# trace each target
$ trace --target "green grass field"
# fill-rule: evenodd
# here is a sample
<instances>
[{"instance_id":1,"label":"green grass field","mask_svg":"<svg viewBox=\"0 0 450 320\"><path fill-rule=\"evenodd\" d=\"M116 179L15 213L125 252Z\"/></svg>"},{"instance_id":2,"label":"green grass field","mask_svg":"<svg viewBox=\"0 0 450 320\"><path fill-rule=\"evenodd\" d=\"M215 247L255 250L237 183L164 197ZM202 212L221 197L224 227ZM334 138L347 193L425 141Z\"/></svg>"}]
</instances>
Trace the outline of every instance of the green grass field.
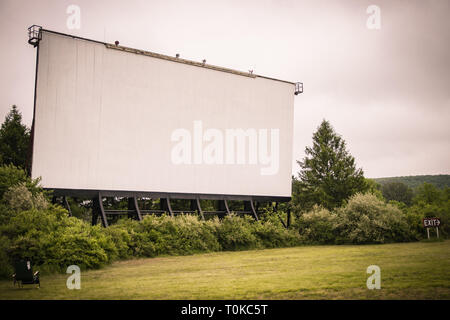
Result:
<instances>
[{"instance_id":1,"label":"green grass field","mask_svg":"<svg viewBox=\"0 0 450 320\"><path fill-rule=\"evenodd\" d=\"M69 290L66 286L67 274L41 276L41 290L29 285L22 288L13 287L12 281L0 281L0 299L450 299L450 241L375 245L353 246L310 246L280 249L214 253L189 256L163 257L148 259L140 259L118 262L99 270L81 272L81 290ZM378 265L381 269L381 290L367 290L366 283L368 276L366 270L369 265Z\"/></svg>"}]
</instances>

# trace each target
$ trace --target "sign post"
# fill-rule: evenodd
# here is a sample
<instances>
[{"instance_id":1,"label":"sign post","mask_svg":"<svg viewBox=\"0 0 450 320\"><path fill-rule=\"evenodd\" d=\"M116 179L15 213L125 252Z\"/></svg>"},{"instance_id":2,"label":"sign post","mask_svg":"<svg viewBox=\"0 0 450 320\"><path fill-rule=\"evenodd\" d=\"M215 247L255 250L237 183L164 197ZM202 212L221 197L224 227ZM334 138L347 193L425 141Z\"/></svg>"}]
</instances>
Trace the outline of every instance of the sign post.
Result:
<instances>
[{"instance_id":1,"label":"sign post","mask_svg":"<svg viewBox=\"0 0 450 320\"><path fill-rule=\"evenodd\" d=\"M423 226L426 228L427 232L428 239L430 239L429 228L431 227L435 227L436 229L437 234L437 238L439 238L439 228L441 221L440 223L440 218L423 218Z\"/></svg>"}]
</instances>

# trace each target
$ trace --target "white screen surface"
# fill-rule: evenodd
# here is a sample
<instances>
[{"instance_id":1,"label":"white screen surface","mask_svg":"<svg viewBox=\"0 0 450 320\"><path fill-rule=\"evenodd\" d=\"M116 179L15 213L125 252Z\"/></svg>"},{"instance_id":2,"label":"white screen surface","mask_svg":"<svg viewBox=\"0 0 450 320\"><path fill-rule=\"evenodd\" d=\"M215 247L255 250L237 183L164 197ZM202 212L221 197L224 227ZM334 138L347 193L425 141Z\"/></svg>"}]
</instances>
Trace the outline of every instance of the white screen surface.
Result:
<instances>
[{"instance_id":1,"label":"white screen surface","mask_svg":"<svg viewBox=\"0 0 450 320\"><path fill-rule=\"evenodd\" d=\"M103 44L43 31L39 47L32 171L33 178L42 177L42 186L53 189L105 190L206 194L269 196L291 197L291 179L294 84L260 77L249 77L109 48ZM244 138L239 140L235 134Z\"/></svg>"}]
</instances>

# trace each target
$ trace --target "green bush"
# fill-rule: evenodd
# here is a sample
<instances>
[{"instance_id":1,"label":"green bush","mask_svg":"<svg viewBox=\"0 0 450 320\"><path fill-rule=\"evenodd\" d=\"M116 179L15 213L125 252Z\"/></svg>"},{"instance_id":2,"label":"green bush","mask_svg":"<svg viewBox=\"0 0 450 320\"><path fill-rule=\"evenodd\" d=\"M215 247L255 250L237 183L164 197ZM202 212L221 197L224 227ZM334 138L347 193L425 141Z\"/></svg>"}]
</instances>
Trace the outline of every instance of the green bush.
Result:
<instances>
[{"instance_id":1,"label":"green bush","mask_svg":"<svg viewBox=\"0 0 450 320\"><path fill-rule=\"evenodd\" d=\"M350 198L347 204L337 210L336 229L339 235L337 238L337 243L352 243L356 244L373 243L385 243L399 241L407 241L412 240L411 230L406 221L405 216L400 209L393 205L387 204L372 194L356 194Z\"/></svg>"},{"instance_id":2,"label":"green bush","mask_svg":"<svg viewBox=\"0 0 450 320\"><path fill-rule=\"evenodd\" d=\"M177 216L173 218L165 215L159 217L149 215L144 218L142 222L133 221L128 219L123 219L111 228L105 229L107 233L114 234L113 240L118 243L123 256L148 257L153 257L159 255L182 255L202 252L217 251L221 249L220 245L215 235L215 225L213 221L201 221L198 217L186 215Z\"/></svg>"},{"instance_id":3,"label":"green bush","mask_svg":"<svg viewBox=\"0 0 450 320\"><path fill-rule=\"evenodd\" d=\"M25 185L30 191L34 195L42 193L42 189L39 185L40 179L33 180L27 176L26 172L22 169L14 166L15 165L4 165L0 167L0 199L2 199L6 191L11 187L19 185L20 183L24 183Z\"/></svg>"},{"instance_id":4,"label":"green bush","mask_svg":"<svg viewBox=\"0 0 450 320\"><path fill-rule=\"evenodd\" d=\"M220 223L216 218L215 224L216 228L216 232L217 238L223 250L244 250L257 248L261 247L257 237L251 232L252 230L251 226L252 220L249 216L239 217L233 214L226 216Z\"/></svg>"},{"instance_id":5,"label":"green bush","mask_svg":"<svg viewBox=\"0 0 450 320\"><path fill-rule=\"evenodd\" d=\"M301 239L296 231L292 229L288 229L284 228L280 222L264 221L259 222L253 222L253 232L257 238L259 242L259 246L264 248L268 248L287 247L298 245L301 243Z\"/></svg>"},{"instance_id":6,"label":"green bush","mask_svg":"<svg viewBox=\"0 0 450 320\"><path fill-rule=\"evenodd\" d=\"M116 224L104 229L103 232L106 236L109 236L112 241L113 246L117 249L117 259L125 259L129 258L133 256L132 245L132 235L129 231L124 225L120 224ZM128 219L126 220L133 221Z\"/></svg>"},{"instance_id":7,"label":"green bush","mask_svg":"<svg viewBox=\"0 0 450 320\"><path fill-rule=\"evenodd\" d=\"M70 265L77 265L83 269L87 269L98 268L114 260L117 256L117 250L113 245L111 239L106 238L104 234L98 231L98 227L91 227L83 223L76 223L67 227L63 232L52 235L44 242L45 248L43 254L45 258L44 263L49 265L56 266L63 270Z\"/></svg>"},{"instance_id":8,"label":"green bush","mask_svg":"<svg viewBox=\"0 0 450 320\"><path fill-rule=\"evenodd\" d=\"M0 201L0 226L2 226L8 224L12 216L13 217L16 213L16 212L10 209L7 205Z\"/></svg>"},{"instance_id":9,"label":"green bush","mask_svg":"<svg viewBox=\"0 0 450 320\"><path fill-rule=\"evenodd\" d=\"M337 218L336 214L332 213L327 209L315 205L311 211L304 214L299 217L294 224L300 235L301 240L306 243L323 244L334 243L337 236L336 232Z\"/></svg>"},{"instance_id":10,"label":"green bush","mask_svg":"<svg viewBox=\"0 0 450 320\"><path fill-rule=\"evenodd\" d=\"M164 215L160 217L152 216L145 217L141 223L141 229L144 234L144 238L148 241L153 243L155 247L155 255L176 255L189 254L198 252L217 251L220 247L213 233L214 229L211 226L211 222L202 222L195 216L185 215L177 216L174 218Z\"/></svg>"},{"instance_id":11,"label":"green bush","mask_svg":"<svg viewBox=\"0 0 450 320\"><path fill-rule=\"evenodd\" d=\"M0 236L0 278L6 278L10 277L13 273L12 262L11 264L10 258L8 254L9 243L9 239L8 238L4 236Z\"/></svg>"},{"instance_id":12,"label":"green bush","mask_svg":"<svg viewBox=\"0 0 450 320\"><path fill-rule=\"evenodd\" d=\"M294 225L300 235L301 240L306 243L323 244L341 244L345 243L356 244L381 243L397 242L417 240L418 238L416 230L416 218L403 212L395 203L386 204L380 197L374 194L369 193L365 194L357 194L351 197L346 204L332 212L326 209L316 206L310 211L299 216Z\"/></svg>"},{"instance_id":13,"label":"green bush","mask_svg":"<svg viewBox=\"0 0 450 320\"><path fill-rule=\"evenodd\" d=\"M34 194L29 190L24 182L18 184L9 188L3 195L4 201L9 207L12 211L18 212L33 209L33 208L40 209L46 209L49 204L45 197L42 193L36 193Z\"/></svg>"},{"instance_id":14,"label":"green bush","mask_svg":"<svg viewBox=\"0 0 450 320\"><path fill-rule=\"evenodd\" d=\"M113 260L118 257L118 250L115 246L111 236L105 233L101 227L97 226L93 227L81 220L68 217L67 211L57 206L52 206L45 210L32 209L20 212L11 218L8 224L0 227L0 234L8 240L8 246L6 250L9 265L18 260L26 259L30 260L36 265L47 266L51 269L63 270L73 263L83 268L97 268Z\"/></svg>"},{"instance_id":15,"label":"green bush","mask_svg":"<svg viewBox=\"0 0 450 320\"><path fill-rule=\"evenodd\" d=\"M280 228L286 228L287 220L287 214L286 212L288 208L284 206L279 205L279 206L278 210L276 210L272 207L261 207L260 206L258 216L259 214L259 220L264 223L269 222ZM291 214L291 223L293 222L292 221L295 217ZM280 207L285 207L281 210Z\"/></svg>"}]
</instances>

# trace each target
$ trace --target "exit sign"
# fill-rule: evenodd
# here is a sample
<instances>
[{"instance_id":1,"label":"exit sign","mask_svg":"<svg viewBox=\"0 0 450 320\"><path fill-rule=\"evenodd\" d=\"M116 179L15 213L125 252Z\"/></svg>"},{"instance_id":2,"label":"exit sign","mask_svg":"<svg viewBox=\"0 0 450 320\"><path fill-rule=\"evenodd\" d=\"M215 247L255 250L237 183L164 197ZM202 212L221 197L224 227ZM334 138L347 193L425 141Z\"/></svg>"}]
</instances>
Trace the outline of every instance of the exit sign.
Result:
<instances>
[{"instance_id":1,"label":"exit sign","mask_svg":"<svg viewBox=\"0 0 450 320\"><path fill-rule=\"evenodd\" d=\"M441 222L440 223L440 218L424 218L423 221L423 225L425 228L434 227L439 227Z\"/></svg>"}]
</instances>

